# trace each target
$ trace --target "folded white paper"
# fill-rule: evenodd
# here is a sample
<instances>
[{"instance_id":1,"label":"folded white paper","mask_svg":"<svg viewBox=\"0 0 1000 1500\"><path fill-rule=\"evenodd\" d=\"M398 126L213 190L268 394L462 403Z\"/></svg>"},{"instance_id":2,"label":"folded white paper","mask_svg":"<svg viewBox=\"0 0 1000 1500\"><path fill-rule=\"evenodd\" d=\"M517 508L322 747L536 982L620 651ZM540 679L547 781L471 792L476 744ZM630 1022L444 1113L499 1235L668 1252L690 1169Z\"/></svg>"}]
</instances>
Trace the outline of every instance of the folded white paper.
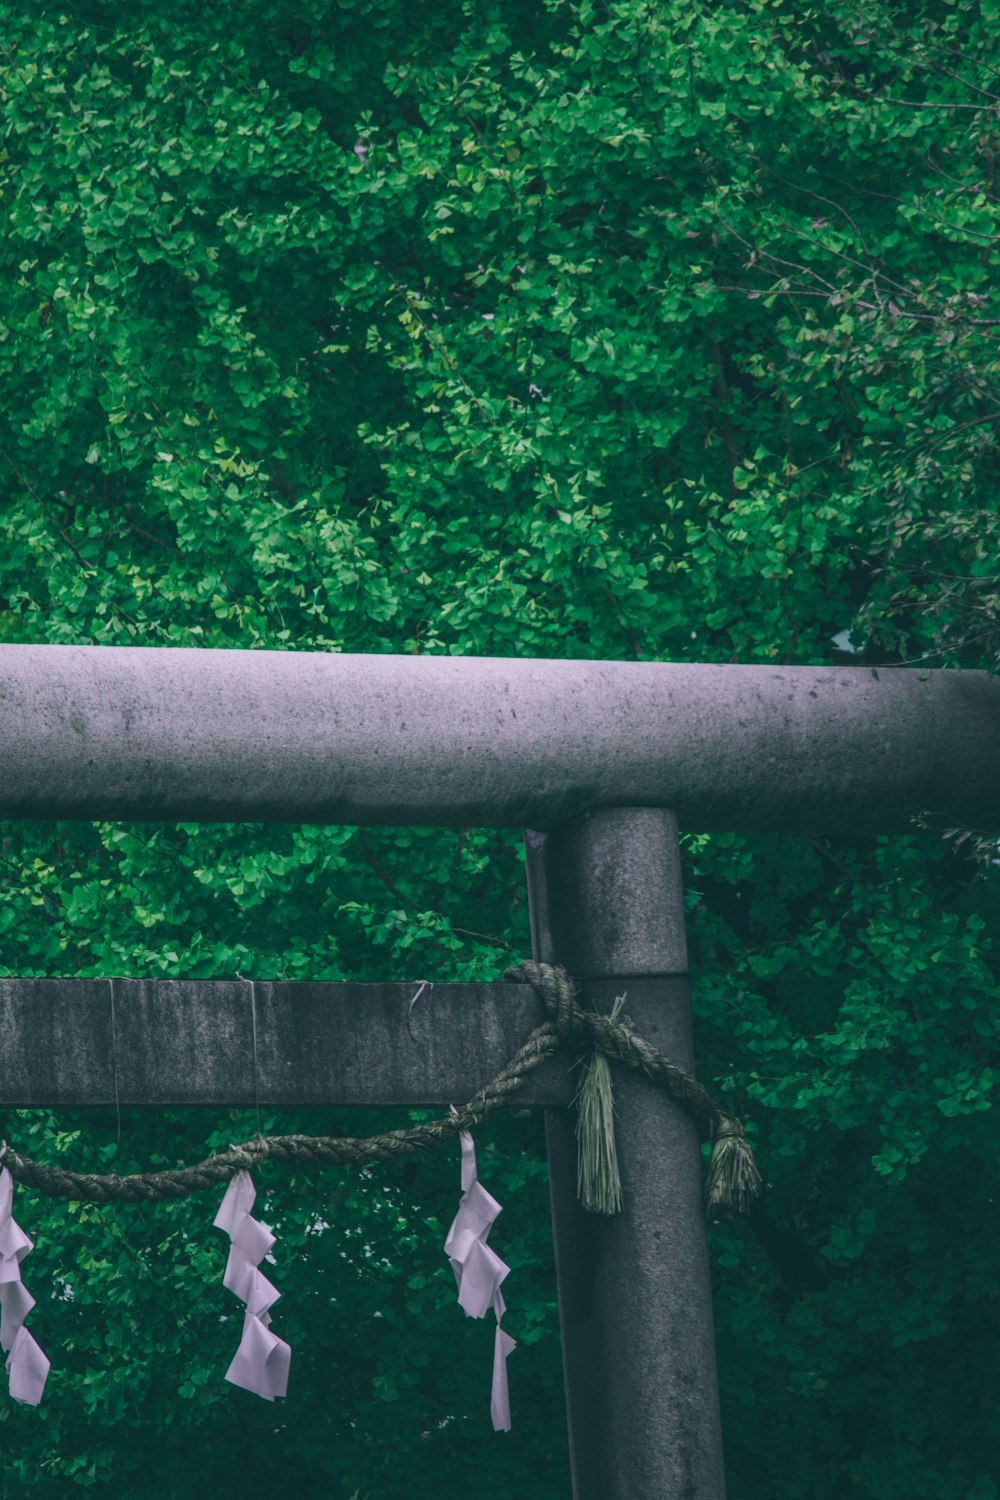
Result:
<instances>
[{"instance_id":1,"label":"folded white paper","mask_svg":"<svg viewBox=\"0 0 1000 1500\"><path fill-rule=\"evenodd\" d=\"M25 1319L36 1302L20 1280L20 1262L33 1247L33 1243L14 1221L12 1215L13 1181L9 1169L5 1167L0 1170L0 1347L7 1352L6 1368L8 1372L10 1396L26 1404L37 1405L41 1400L50 1366L49 1361L25 1326Z\"/></svg>"},{"instance_id":2,"label":"folded white paper","mask_svg":"<svg viewBox=\"0 0 1000 1500\"><path fill-rule=\"evenodd\" d=\"M510 1431L511 1422L506 1363L507 1357L516 1346L516 1341L503 1331L498 1322L495 1334L492 1390L491 1401L491 1414L494 1431Z\"/></svg>"},{"instance_id":3,"label":"folded white paper","mask_svg":"<svg viewBox=\"0 0 1000 1500\"><path fill-rule=\"evenodd\" d=\"M464 1131L460 1133L462 1154L461 1177L462 1196L458 1212L449 1231L444 1247L456 1278L459 1302L468 1316L483 1317L492 1307L497 1321L494 1352L491 1412L494 1430L510 1430L511 1423L506 1366L506 1359L517 1343L499 1327L506 1308L500 1288L510 1269L486 1243L492 1224L503 1209L477 1180L475 1149L471 1133Z\"/></svg>"},{"instance_id":4,"label":"folded white paper","mask_svg":"<svg viewBox=\"0 0 1000 1500\"><path fill-rule=\"evenodd\" d=\"M213 1224L230 1234L231 1246L224 1277L224 1285L246 1304L243 1332L239 1347L226 1374L227 1380L268 1400L286 1396L291 1353L290 1346L270 1331L270 1308L281 1294L258 1269L259 1263L274 1245L275 1239L268 1229L249 1215L255 1200L255 1189L248 1171L242 1170L231 1179Z\"/></svg>"}]
</instances>

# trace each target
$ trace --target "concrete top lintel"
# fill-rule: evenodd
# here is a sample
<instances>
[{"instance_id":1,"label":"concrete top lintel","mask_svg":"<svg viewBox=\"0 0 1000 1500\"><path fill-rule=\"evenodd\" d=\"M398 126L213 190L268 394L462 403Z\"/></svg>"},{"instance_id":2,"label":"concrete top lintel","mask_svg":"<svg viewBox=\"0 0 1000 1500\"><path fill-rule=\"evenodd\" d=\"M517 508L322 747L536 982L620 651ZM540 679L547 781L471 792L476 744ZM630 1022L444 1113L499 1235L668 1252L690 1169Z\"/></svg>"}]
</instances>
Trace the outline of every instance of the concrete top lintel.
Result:
<instances>
[{"instance_id":1,"label":"concrete top lintel","mask_svg":"<svg viewBox=\"0 0 1000 1500\"><path fill-rule=\"evenodd\" d=\"M673 808L683 830L874 832L904 829L921 813L943 824L1000 829L1000 683L983 673L910 669L649 663L95 646L5 645L0 647L0 817L550 827L586 810L611 805Z\"/></svg>"}]
</instances>

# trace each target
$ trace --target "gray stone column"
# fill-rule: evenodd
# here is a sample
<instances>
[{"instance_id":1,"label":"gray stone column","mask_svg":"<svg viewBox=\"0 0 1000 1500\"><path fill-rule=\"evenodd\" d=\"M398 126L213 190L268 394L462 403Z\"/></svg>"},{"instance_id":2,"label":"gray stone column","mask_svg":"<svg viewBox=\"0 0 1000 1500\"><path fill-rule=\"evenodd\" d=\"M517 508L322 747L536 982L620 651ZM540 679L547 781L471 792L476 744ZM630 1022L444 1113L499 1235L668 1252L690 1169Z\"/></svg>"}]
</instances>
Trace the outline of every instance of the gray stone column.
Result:
<instances>
[{"instance_id":1,"label":"gray stone column","mask_svg":"<svg viewBox=\"0 0 1000 1500\"><path fill-rule=\"evenodd\" d=\"M694 1128L681 1109L651 1083L615 1066L616 1133L625 1205L622 1214L607 1219L581 1210L576 1195L575 1113L571 1110L547 1111L546 1124L574 1500L725 1500L699 1146ZM563 965L581 982L583 998L596 1009L609 1010L616 994L627 993L625 1012L640 1035L685 1066L693 1065L682 891L676 820L668 810L640 807L606 809L584 814L545 833L526 832L526 855L534 957Z\"/></svg>"}]
</instances>

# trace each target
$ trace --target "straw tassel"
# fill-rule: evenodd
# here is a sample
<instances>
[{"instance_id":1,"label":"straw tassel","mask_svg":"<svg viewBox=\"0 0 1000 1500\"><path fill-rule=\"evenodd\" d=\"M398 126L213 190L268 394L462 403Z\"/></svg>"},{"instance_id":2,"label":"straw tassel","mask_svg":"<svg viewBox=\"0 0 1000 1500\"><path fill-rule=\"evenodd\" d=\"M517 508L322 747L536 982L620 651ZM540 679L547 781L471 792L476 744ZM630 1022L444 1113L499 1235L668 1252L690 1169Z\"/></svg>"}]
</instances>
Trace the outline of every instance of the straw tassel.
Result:
<instances>
[{"instance_id":1,"label":"straw tassel","mask_svg":"<svg viewBox=\"0 0 1000 1500\"><path fill-rule=\"evenodd\" d=\"M615 1138L613 1088L609 1061L596 1047L585 1064L576 1096L578 1159L577 1189L580 1203L588 1211L610 1216L622 1211L623 1201ZM625 1000L624 994L615 999L610 1015L612 1022L617 1020Z\"/></svg>"},{"instance_id":2,"label":"straw tassel","mask_svg":"<svg viewBox=\"0 0 1000 1500\"><path fill-rule=\"evenodd\" d=\"M746 1214L762 1190L762 1180L742 1124L736 1117L720 1114L715 1122L712 1133L713 1144L706 1176L706 1200L709 1213L717 1218Z\"/></svg>"}]
</instances>

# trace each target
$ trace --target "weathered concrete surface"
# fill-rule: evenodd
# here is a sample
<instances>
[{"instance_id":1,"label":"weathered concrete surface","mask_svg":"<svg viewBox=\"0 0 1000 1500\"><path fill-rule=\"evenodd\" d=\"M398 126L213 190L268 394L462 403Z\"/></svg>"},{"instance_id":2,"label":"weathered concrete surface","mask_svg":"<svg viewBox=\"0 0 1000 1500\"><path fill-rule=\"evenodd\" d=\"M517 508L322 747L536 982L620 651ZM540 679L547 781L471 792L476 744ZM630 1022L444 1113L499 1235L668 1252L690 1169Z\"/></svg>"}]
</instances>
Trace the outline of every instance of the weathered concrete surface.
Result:
<instances>
[{"instance_id":1,"label":"weathered concrete surface","mask_svg":"<svg viewBox=\"0 0 1000 1500\"><path fill-rule=\"evenodd\" d=\"M0 817L89 818L551 827L589 808L613 805L671 806L685 829L871 831L903 828L914 813L927 812L951 823L1000 828L1000 780L994 773L1000 734L1000 682L972 673L842 668L736 666L3 644L0 648Z\"/></svg>"},{"instance_id":2,"label":"weathered concrete surface","mask_svg":"<svg viewBox=\"0 0 1000 1500\"><path fill-rule=\"evenodd\" d=\"M695 1130L683 1111L649 1082L615 1067L616 1133L625 1207L621 1214L607 1219L584 1212L577 1201L574 1112L547 1111L546 1124L574 1500L725 1500L708 1263L704 1229L701 1157ZM542 836L528 833L526 847L535 957L563 964L584 981L583 996L597 1009L609 1009L617 993L627 993L625 1012L638 1032L667 1055L693 1068L681 877L675 820L667 810L604 809Z\"/></svg>"},{"instance_id":3,"label":"weathered concrete surface","mask_svg":"<svg viewBox=\"0 0 1000 1500\"><path fill-rule=\"evenodd\" d=\"M257 1085L254 1081L253 1015L249 984L232 981L115 980L114 1035L108 980L0 978L0 1107L110 1106L115 1100L115 1074L121 1106L252 1106L257 1098L262 1106L443 1107L462 1104L500 1069L544 1017L544 1009L531 988L523 985L433 984L410 1006L419 984L256 983ZM567 1103L574 1085L564 1057L545 1062L511 1101L514 1107Z\"/></svg>"}]
</instances>

